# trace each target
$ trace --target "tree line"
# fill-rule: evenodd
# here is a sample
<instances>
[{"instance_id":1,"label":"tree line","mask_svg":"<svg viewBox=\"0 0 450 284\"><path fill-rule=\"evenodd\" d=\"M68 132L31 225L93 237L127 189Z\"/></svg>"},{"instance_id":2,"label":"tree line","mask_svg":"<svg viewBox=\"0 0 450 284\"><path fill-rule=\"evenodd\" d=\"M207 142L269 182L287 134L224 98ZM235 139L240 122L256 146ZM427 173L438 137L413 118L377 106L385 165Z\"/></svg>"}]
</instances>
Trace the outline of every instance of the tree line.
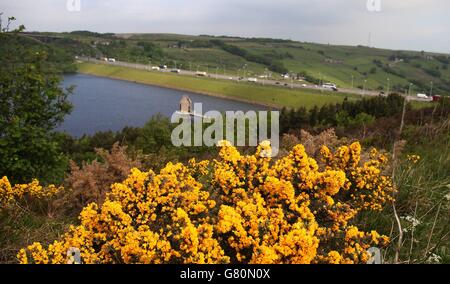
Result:
<instances>
[{"instance_id":1,"label":"tree line","mask_svg":"<svg viewBox=\"0 0 450 284\"><path fill-rule=\"evenodd\" d=\"M288 73L288 70L280 59L279 54L268 54L260 55L251 53L244 49L237 46L228 44L221 40L214 39L210 41L210 42L219 47L225 51L231 54L241 57L250 62L256 63L264 65L271 71L282 74ZM287 54L286 54L283 56L292 56Z\"/></svg>"},{"instance_id":2,"label":"tree line","mask_svg":"<svg viewBox=\"0 0 450 284\"><path fill-rule=\"evenodd\" d=\"M320 107L316 106L308 110L303 107L295 109L282 108L280 116L280 132L285 133L290 131L307 127L324 126L340 126L359 125L372 122L376 118L393 116L403 111L404 98L396 94L392 94L386 97L381 96L370 98L366 98L356 101L349 101L347 97L342 103L332 104L327 104Z\"/></svg>"}]
</instances>

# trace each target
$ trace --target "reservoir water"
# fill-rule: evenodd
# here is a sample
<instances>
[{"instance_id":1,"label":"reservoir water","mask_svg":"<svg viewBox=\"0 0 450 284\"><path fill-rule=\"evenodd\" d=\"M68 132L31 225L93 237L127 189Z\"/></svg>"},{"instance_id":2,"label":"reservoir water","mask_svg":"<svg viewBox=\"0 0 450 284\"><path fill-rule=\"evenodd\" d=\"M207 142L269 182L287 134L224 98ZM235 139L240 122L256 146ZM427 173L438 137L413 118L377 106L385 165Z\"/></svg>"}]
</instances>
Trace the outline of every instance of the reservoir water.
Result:
<instances>
[{"instance_id":1,"label":"reservoir water","mask_svg":"<svg viewBox=\"0 0 450 284\"><path fill-rule=\"evenodd\" d=\"M66 117L65 122L56 130L65 132L75 137L79 137L85 134L91 135L100 131L121 131L125 126L141 127L154 115L159 113L167 117L171 117L173 113L179 109L179 102L183 95L188 95L194 103L203 103L203 113L210 110L225 111L267 110L265 107L251 104L202 95L130 82L80 74L65 76L62 86L66 87L74 85L76 88L70 98L74 108L71 114Z\"/></svg>"}]
</instances>

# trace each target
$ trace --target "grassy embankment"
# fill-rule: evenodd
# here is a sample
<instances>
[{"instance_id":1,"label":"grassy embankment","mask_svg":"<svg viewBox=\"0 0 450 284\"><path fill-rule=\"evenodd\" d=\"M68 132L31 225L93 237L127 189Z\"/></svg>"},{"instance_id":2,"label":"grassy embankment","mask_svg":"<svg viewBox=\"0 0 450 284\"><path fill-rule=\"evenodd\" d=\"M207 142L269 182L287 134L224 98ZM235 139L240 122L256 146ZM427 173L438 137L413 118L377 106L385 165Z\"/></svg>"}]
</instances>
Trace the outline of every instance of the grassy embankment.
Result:
<instances>
[{"instance_id":1,"label":"grassy embankment","mask_svg":"<svg viewBox=\"0 0 450 284\"><path fill-rule=\"evenodd\" d=\"M274 107L302 107L310 108L316 105L320 106L324 104L342 102L347 97L351 100L355 100L361 97L353 94L348 95L310 90L294 90L270 86L263 86L246 83L240 83L208 78L198 78L173 74L146 71L129 68L87 63L82 63L77 66L80 73L130 81L141 83L154 85L192 92L257 104Z\"/></svg>"},{"instance_id":2,"label":"grassy embankment","mask_svg":"<svg viewBox=\"0 0 450 284\"><path fill-rule=\"evenodd\" d=\"M420 156L420 161L414 165L408 162L402 163L397 167L395 182L398 191L396 204L398 213L401 218L403 233L401 246L399 247L398 240L399 236L393 216L392 207L387 205L381 214L372 213L363 215L361 221L366 229L374 229L391 237L391 243L385 252L386 261L392 264L396 250L398 250L401 263L450 263L450 224L449 220L450 204L450 135L448 121L439 125L418 127L419 126L407 126L403 137L408 141L403 151L404 155L413 154Z\"/></svg>"}]
</instances>

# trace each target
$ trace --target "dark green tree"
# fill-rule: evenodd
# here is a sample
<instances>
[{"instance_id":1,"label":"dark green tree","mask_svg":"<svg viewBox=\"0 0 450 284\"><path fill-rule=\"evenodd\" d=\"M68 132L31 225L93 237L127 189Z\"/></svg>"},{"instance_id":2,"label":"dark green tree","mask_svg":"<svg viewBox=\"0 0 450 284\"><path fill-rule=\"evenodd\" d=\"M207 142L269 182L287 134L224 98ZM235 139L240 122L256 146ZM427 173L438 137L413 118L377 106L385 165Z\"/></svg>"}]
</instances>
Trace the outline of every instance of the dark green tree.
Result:
<instances>
[{"instance_id":1,"label":"dark green tree","mask_svg":"<svg viewBox=\"0 0 450 284\"><path fill-rule=\"evenodd\" d=\"M142 150L146 153L156 153L163 147L168 148L172 147L171 134L173 127L169 119L159 114L152 117L145 125L142 129L140 135L136 140L137 147Z\"/></svg>"},{"instance_id":2,"label":"dark green tree","mask_svg":"<svg viewBox=\"0 0 450 284\"><path fill-rule=\"evenodd\" d=\"M309 122L312 127L313 127L319 124L320 123L319 118L319 109L317 105L310 109L309 114Z\"/></svg>"},{"instance_id":3,"label":"dark green tree","mask_svg":"<svg viewBox=\"0 0 450 284\"><path fill-rule=\"evenodd\" d=\"M63 177L67 165L65 156L61 152L53 131L63 120L66 115L70 112L72 107L68 100L72 89L64 89L60 87L61 78L53 68L48 68L46 50L38 45L34 48L24 46L20 44L22 36L16 32L5 32L0 34L0 176L8 176L12 182L28 182L34 178L38 178L43 182L53 182Z\"/></svg>"}]
</instances>

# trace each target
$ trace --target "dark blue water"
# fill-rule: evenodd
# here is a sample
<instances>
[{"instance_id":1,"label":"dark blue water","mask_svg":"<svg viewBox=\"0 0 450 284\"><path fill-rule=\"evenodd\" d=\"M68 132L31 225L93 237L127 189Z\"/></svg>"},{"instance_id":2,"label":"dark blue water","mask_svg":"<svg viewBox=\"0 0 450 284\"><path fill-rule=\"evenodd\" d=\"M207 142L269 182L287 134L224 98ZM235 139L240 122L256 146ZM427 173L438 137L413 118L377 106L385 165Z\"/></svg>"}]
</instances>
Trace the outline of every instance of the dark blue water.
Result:
<instances>
[{"instance_id":1,"label":"dark blue water","mask_svg":"<svg viewBox=\"0 0 450 284\"><path fill-rule=\"evenodd\" d=\"M159 113L170 118L173 113L179 109L179 102L183 95L188 95L194 103L203 103L203 113L210 110L225 111L235 111L262 110L266 108L260 106L218 98L140 84L118 80L80 74L66 76L63 82L64 87L75 85L75 90L70 100L74 106L72 113L66 117L65 121L58 130L80 138L84 133L90 135L100 131L119 131L128 126L141 127L154 115Z\"/></svg>"}]
</instances>

